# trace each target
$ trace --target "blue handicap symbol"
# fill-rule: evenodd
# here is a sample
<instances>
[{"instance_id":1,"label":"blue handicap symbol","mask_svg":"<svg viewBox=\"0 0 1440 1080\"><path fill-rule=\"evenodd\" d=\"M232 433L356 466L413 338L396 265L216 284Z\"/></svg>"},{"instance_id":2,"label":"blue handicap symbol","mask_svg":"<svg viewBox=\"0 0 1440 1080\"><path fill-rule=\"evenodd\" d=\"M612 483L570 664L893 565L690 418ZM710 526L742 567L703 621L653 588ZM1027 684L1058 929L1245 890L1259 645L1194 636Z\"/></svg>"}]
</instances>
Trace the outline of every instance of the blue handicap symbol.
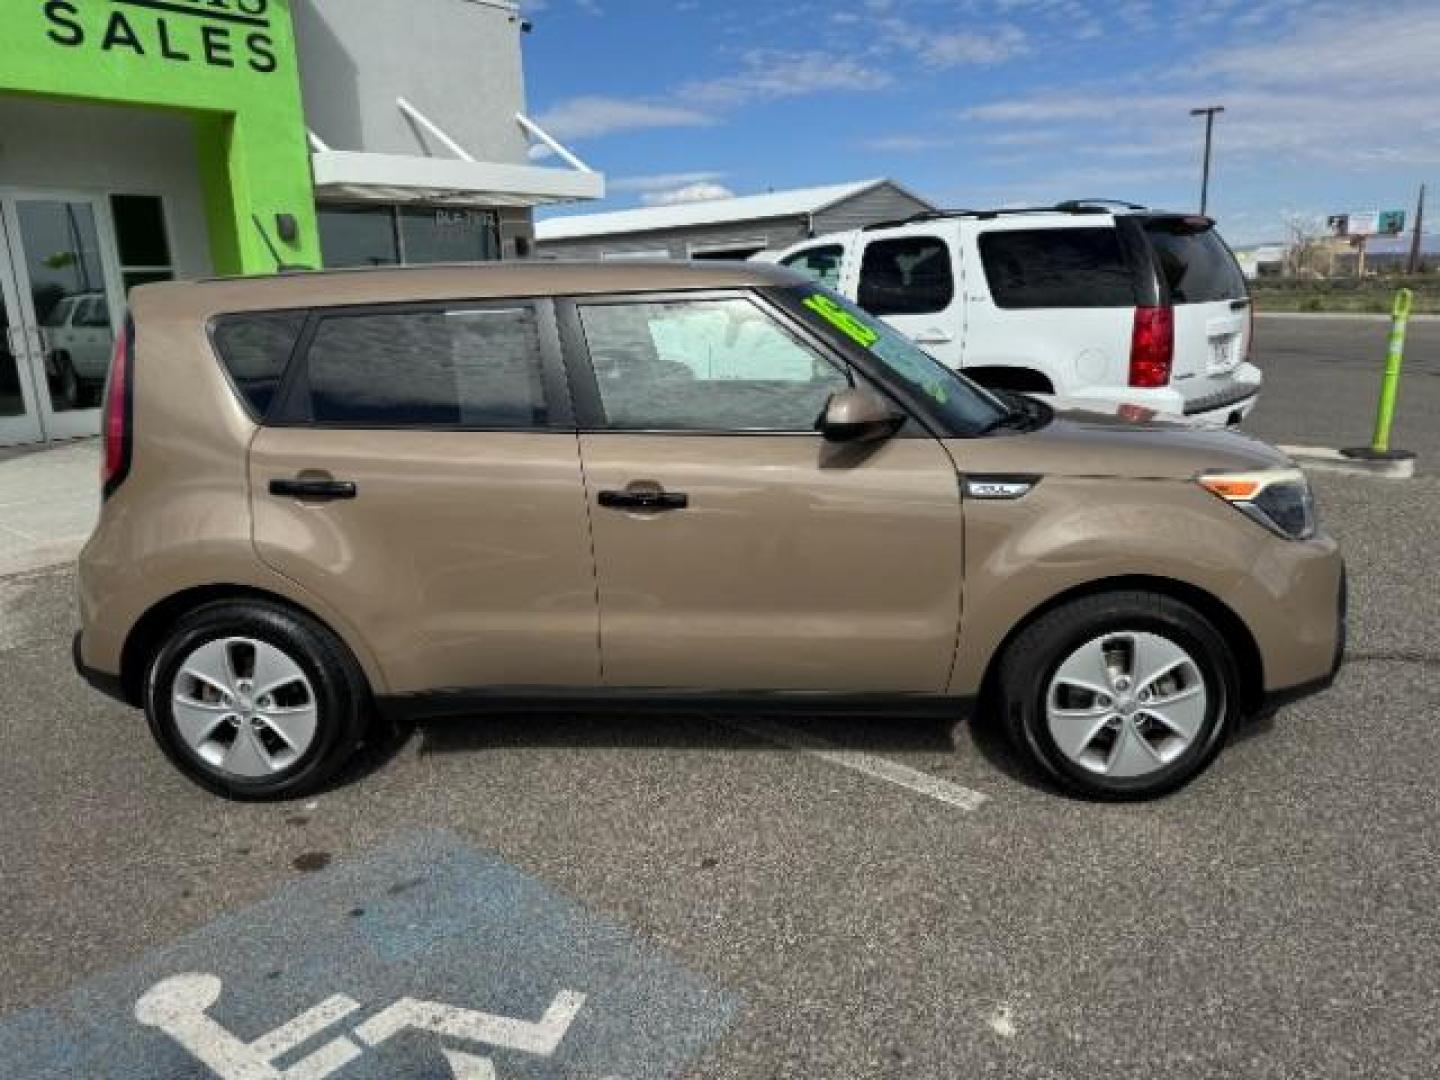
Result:
<instances>
[{"instance_id":1,"label":"blue handicap symbol","mask_svg":"<svg viewBox=\"0 0 1440 1080\"><path fill-rule=\"evenodd\" d=\"M739 1007L738 999L687 972L649 943L586 910L494 857L474 852L445 831L406 834L382 849L287 886L266 901L218 920L118 971L99 976L39 1008L0 1018L0 1078L140 1080L216 1077L220 1080L302 1080L437 1077L477 1080L560 1077L635 1080L672 1075L726 1031Z\"/></svg>"}]
</instances>

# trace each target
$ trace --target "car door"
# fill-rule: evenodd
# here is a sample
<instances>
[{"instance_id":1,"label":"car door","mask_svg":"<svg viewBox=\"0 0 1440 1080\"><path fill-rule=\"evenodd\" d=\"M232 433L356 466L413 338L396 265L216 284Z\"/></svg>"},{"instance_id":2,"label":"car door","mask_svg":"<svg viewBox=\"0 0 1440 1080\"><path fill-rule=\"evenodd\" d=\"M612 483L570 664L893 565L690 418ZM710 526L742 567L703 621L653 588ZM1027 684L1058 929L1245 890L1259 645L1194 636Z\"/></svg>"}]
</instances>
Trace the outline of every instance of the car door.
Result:
<instances>
[{"instance_id":1,"label":"car door","mask_svg":"<svg viewBox=\"0 0 1440 1080\"><path fill-rule=\"evenodd\" d=\"M936 229L917 232L906 229L897 233L861 233L861 246L855 270L853 299L866 311L885 320L947 366L958 369L961 365L965 322L965 303L958 249Z\"/></svg>"},{"instance_id":2,"label":"car door","mask_svg":"<svg viewBox=\"0 0 1440 1080\"><path fill-rule=\"evenodd\" d=\"M610 687L708 690L939 693L945 689L956 643L963 561L957 473L944 447L915 424L881 444L828 443L815 428L828 397L862 377L756 293L740 292L581 299L563 306L561 319L581 432L580 442L599 584L603 681Z\"/></svg>"},{"instance_id":3,"label":"car door","mask_svg":"<svg viewBox=\"0 0 1440 1080\"><path fill-rule=\"evenodd\" d=\"M249 454L255 545L261 558L348 619L373 650L394 693L485 687L594 686L599 678L595 584L576 437L549 302L517 301L335 309L311 315L271 417L258 432ZM271 329L227 346L224 324L216 332L222 351L263 346ZM264 386L263 362L226 362Z\"/></svg>"}]
</instances>

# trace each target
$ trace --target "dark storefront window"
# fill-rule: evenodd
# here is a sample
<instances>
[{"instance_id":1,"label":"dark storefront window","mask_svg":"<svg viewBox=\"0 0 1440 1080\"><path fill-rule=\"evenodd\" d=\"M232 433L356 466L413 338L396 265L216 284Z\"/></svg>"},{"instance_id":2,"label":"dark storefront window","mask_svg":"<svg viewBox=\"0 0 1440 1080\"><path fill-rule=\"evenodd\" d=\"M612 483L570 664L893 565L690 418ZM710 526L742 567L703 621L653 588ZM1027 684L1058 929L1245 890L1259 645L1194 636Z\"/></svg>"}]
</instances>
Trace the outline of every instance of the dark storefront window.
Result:
<instances>
[{"instance_id":1,"label":"dark storefront window","mask_svg":"<svg viewBox=\"0 0 1440 1080\"><path fill-rule=\"evenodd\" d=\"M399 265L400 259L393 207L347 207L323 206L318 211L320 238L324 264L328 268L339 268Z\"/></svg>"},{"instance_id":2,"label":"dark storefront window","mask_svg":"<svg viewBox=\"0 0 1440 1080\"><path fill-rule=\"evenodd\" d=\"M125 293L139 285L174 280L172 253L168 238L163 203L160 197L141 195L115 195L110 198L111 215L113 219Z\"/></svg>"},{"instance_id":3,"label":"dark storefront window","mask_svg":"<svg viewBox=\"0 0 1440 1080\"><path fill-rule=\"evenodd\" d=\"M488 211L431 207L355 206L330 206L319 208L320 235L325 267L334 268L496 260L500 257L496 214Z\"/></svg>"}]
</instances>

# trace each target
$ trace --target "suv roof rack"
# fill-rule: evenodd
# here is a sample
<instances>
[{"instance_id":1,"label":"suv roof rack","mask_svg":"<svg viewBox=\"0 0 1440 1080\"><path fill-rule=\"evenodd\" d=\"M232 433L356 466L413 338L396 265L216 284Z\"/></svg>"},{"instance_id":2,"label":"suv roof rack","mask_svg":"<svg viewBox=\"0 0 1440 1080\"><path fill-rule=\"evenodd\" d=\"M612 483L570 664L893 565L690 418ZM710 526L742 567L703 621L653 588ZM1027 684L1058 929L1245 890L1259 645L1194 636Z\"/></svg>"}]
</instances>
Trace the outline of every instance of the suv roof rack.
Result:
<instances>
[{"instance_id":1,"label":"suv roof rack","mask_svg":"<svg viewBox=\"0 0 1440 1080\"><path fill-rule=\"evenodd\" d=\"M934 220L960 218L972 218L978 220L992 220L1002 216L1049 213L1084 214L1099 214L1107 212L1107 207L1118 207L1131 210L1146 210L1145 206L1120 200L1100 199L1066 200L1052 205L979 209L946 209L922 211L904 218L876 222L862 227L862 231L870 231Z\"/></svg>"}]
</instances>

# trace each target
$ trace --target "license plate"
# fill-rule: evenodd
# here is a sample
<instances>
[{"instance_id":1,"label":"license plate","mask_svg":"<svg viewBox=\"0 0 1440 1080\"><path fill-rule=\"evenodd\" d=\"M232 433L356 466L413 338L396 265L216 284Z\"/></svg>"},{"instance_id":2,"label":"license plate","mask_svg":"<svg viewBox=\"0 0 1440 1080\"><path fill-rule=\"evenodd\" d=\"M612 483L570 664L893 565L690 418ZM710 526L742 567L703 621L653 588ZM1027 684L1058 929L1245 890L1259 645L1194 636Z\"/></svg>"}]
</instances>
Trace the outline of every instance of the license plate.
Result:
<instances>
[{"instance_id":1,"label":"license plate","mask_svg":"<svg viewBox=\"0 0 1440 1080\"><path fill-rule=\"evenodd\" d=\"M1211 370L1223 370L1234 366L1235 361L1234 354L1237 335L1232 334L1219 337L1214 337L1209 339L1210 353L1209 366Z\"/></svg>"}]
</instances>

